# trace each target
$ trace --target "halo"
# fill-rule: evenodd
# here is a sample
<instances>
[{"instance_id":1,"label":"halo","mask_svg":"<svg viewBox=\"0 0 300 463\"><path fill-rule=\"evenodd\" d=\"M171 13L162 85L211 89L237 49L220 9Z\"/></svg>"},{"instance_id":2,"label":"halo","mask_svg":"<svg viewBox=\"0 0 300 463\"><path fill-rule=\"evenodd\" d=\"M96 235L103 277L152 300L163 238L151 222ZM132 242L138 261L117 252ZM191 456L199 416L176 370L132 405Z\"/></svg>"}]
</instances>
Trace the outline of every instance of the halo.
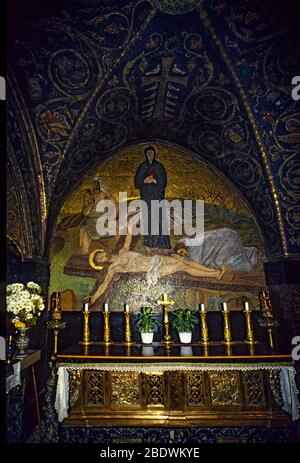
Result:
<instances>
[{"instance_id":1,"label":"halo","mask_svg":"<svg viewBox=\"0 0 300 463\"><path fill-rule=\"evenodd\" d=\"M94 259L95 255L99 252L101 253L106 252L102 249L95 249L89 256L89 262L90 266L96 270L100 270L104 268L104 267L100 265L98 266L94 263Z\"/></svg>"}]
</instances>

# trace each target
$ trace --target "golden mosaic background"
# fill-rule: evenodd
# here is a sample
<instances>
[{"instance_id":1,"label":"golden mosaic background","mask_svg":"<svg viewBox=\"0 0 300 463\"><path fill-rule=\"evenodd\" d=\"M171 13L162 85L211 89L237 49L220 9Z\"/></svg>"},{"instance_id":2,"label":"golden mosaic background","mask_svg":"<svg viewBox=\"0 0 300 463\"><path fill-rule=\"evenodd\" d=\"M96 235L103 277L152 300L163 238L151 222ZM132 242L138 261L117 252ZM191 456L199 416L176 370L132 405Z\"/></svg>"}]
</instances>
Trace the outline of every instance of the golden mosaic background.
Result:
<instances>
[{"instance_id":1,"label":"golden mosaic background","mask_svg":"<svg viewBox=\"0 0 300 463\"><path fill-rule=\"evenodd\" d=\"M166 191L166 197L171 198L194 199L202 199L208 204L212 204L231 209L251 217L250 211L227 183L213 171L188 155L174 149L154 144L157 152L156 159L162 163L166 169L168 181ZM135 199L139 198L139 190L135 189L134 184L134 176L137 168L144 159L144 148L149 144L140 144L133 148L129 148L121 153L101 163L101 165L83 179L82 183L76 190L72 192L61 210L61 214L67 214L78 213L81 209L84 190L91 187L93 177L97 175L101 176L105 185L116 201L120 191L126 191L129 199Z\"/></svg>"}]
</instances>

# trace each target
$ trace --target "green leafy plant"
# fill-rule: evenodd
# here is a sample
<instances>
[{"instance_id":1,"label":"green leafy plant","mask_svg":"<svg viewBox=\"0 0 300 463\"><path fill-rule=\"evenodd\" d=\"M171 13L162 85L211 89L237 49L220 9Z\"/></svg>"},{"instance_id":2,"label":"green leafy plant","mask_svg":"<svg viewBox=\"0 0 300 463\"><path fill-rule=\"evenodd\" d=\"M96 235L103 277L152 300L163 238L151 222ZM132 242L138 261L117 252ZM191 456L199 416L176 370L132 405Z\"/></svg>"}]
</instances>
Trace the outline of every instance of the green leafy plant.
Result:
<instances>
[{"instance_id":1,"label":"green leafy plant","mask_svg":"<svg viewBox=\"0 0 300 463\"><path fill-rule=\"evenodd\" d=\"M199 323L199 320L195 312L190 310L191 309L182 309L180 308L172 312L173 318L172 323L174 328L180 333L182 333L193 332L195 325Z\"/></svg>"},{"instance_id":2,"label":"green leafy plant","mask_svg":"<svg viewBox=\"0 0 300 463\"><path fill-rule=\"evenodd\" d=\"M156 328L158 328L161 324L161 323L158 319L156 314L153 313L153 309L150 307L142 307L137 315L136 322L137 327L139 332L149 333L154 332Z\"/></svg>"}]
</instances>

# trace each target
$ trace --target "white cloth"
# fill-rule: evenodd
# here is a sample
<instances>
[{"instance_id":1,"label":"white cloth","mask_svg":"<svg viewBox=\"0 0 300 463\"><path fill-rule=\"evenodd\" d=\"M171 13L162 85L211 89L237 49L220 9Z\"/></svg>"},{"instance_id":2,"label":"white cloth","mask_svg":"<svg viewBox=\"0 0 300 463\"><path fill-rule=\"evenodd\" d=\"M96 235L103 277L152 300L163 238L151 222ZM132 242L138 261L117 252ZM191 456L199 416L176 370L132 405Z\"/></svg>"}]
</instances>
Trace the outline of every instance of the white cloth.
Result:
<instances>
[{"instance_id":1,"label":"white cloth","mask_svg":"<svg viewBox=\"0 0 300 463\"><path fill-rule=\"evenodd\" d=\"M69 374L67 368L58 368L58 379L56 392L55 403L55 408L57 412L58 416L58 421L61 422L68 416L69 400Z\"/></svg>"},{"instance_id":2,"label":"white cloth","mask_svg":"<svg viewBox=\"0 0 300 463\"><path fill-rule=\"evenodd\" d=\"M168 363L150 364L141 363L120 365L108 364L67 364L58 366L58 380L55 404L55 408L58 414L58 418L60 422L68 416L69 400L69 377L68 370L87 369L107 371L131 371L138 372L167 371L222 371L239 370L243 371L260 370L279 370L281 379L281 391L283 399L283 410L290 413L293 421L299 419L299 409L298 392L295 380L296 373L294 367L278 366L271 364L253 365L229 364L225 365L205 364L194 364L180 363L172 364Z\"/></svg>"},{"instance_id":3,"label":"white cloth","mask_svg":"<svg viewBox=\"0 0 300 463\"><path fill-rule=\"evenodd\" d=\"M0 360L4 360L5 362L6 358L6 342L4 337L0 336Z\"/></svg>"},{"instance_id":4,"label":"white cloth","mask_svg":"<svg viewBox=\"0 0 300 463\"><path fill-rule=\"evenodd\" d=\"M299 407L298 392L295 380L295 375L296 373L294 369L282 369L280 372L280 380L281 390L283 401L283 410L290 414L291 414L293 420L299 419Z\"/></svg>"},{"instance_id":5,"label":"white cloth","mask_svg":"<svg viewBox=\"0 0 300 463\"><path fill-rule=\"evenodd\" d=\"M17 361L13 366L13 374L12 374L6 378L6 393L9 393L10 390L15 387L19 385L21 385L21 361Z\"/></svg>"}]
</instances>

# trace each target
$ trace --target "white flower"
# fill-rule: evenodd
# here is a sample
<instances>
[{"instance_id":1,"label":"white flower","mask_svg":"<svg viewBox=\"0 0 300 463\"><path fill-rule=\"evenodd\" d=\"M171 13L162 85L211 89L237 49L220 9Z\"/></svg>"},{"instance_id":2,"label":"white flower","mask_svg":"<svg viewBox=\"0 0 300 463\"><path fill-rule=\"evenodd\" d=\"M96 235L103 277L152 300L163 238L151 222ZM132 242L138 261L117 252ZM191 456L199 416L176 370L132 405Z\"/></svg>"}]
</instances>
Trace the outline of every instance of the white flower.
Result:
<instances>
[{"instance_id":1,"label":"white flower","mask_svg":"<svg viewBox=\"0 0 300 463\"><path fill-rule=\"evenodd\" d=\"M13 294L18 293L23 290L24 286L22 283L13 283L8 285L7 285L6 289L8 294Z\"/></svg>"},{"instance_id":2,"label":"white flower","mask_svg":"<svg viewBox=\"0 0 300 463\"><path fill-rule=\"evenodd\" d=\"M37 284L33 282L28 282L27 284L27 288L31 290L35 291L39 293L41 291L41 287Z\"/></svg>"},{"instance_id":3,"label":"white flower","mask_svg":"<svg viewBox=\"0 0 300 463\"><path fill-rule=\"evenodd\" d=\"M14 283L7 286L7 295L6 299L7 303L7 312L14 314L14 320L19 320L24 322L26 320L30 320L38 316L45 307L42 296L38 294L41 290L40 286L33 282L28 282L26 287L20 283Z\"/></svg>"}]
</instances>

